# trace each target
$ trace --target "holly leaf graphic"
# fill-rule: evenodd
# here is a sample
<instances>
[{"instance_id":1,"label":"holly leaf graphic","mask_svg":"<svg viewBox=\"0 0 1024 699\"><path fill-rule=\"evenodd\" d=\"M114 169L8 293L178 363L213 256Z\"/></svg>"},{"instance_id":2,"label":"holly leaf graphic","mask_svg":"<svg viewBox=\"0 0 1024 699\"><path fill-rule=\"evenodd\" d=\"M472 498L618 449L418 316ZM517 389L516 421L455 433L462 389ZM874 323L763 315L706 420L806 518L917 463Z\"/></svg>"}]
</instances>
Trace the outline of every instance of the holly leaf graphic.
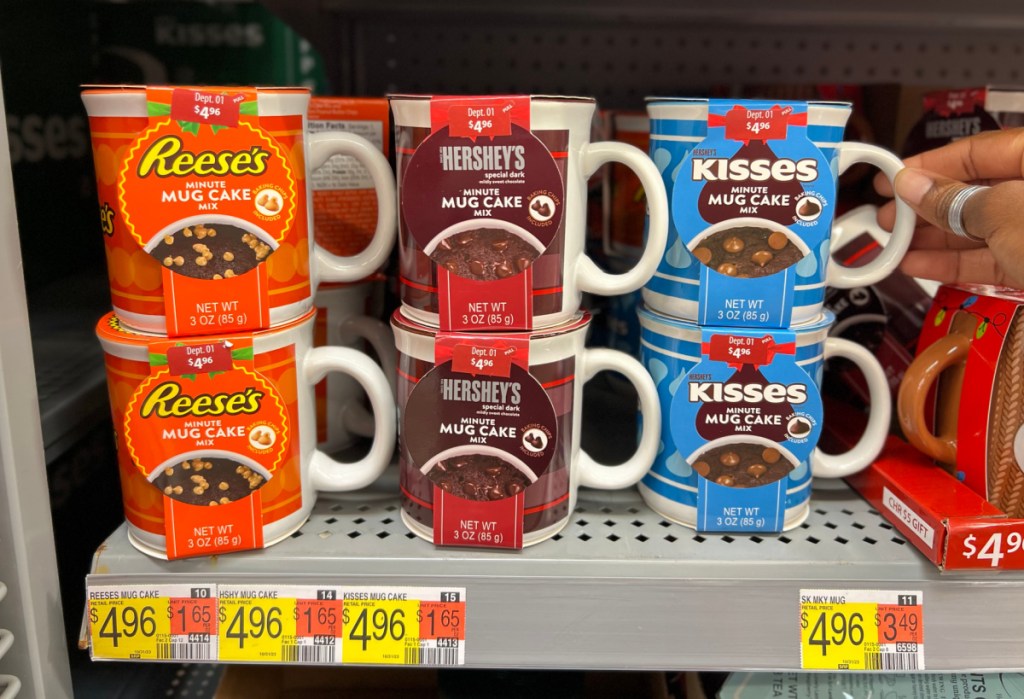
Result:
<instances>
[{"instance_id":1,"label":"holly leaf graphic","mask_svg":"<svg viewBox=\"0 0 1024 699\"><path fill-rule=\"evenodd\" d=\"M239 114L246 115L254 116L258 115L257 101L253 100L242 102L239 106Z\"/></svg>"},{"instance_id":2,"label":"holly leaf graphic","mask_svg":"<svg viewBox=\"0 0 1024 699\"><path fill-rule=\"evenodd\" d=\"M183 132L198 136L201 125L197 122L178 121L179 126Z\"/></svg>"},{"instance_id":3,"label":"holly leaf graphic","mask_svg":"<svg viewBox=\"0 0 1024 699\"><path fill-rule=\"evenodd\" d=\"M191 380L189 381L194 381L197 379L197 375L193 373L191 374L183 374L182 373L181 378Z\"/></svg>"},{"instance_id":4,"label":"holly leaf graphic","mask_svg":"<svg viewBox=\"0 0 1024 699\"><path fill-rule=\"evenodd\" d=\"M171 114L171 108L170 104L147 101L147 112L148 116L166 116Z\"/></svg>"},{"instance_id":5,"label":"holly leaf graphic","mask_svg":"<svg viewBox=\"0 0 1024 699\"><path fill-rule=\"evenodd\" d=\"M254 359L254 353L253 348L251 346L232 350L231 351L231 358L237 360L250 360Z\"/></svg>"},{"instance_id":6,"label":"holly leaf graphic","mask_svg":"<svg viewBox=\"0 0 1024 699\"><path fill-rule=\"evenodd\" d=\"M163 354L153 353L149 353L149 362L151 366L166 366L168 363L167 355Z\"/></svg>"}]
</instances>

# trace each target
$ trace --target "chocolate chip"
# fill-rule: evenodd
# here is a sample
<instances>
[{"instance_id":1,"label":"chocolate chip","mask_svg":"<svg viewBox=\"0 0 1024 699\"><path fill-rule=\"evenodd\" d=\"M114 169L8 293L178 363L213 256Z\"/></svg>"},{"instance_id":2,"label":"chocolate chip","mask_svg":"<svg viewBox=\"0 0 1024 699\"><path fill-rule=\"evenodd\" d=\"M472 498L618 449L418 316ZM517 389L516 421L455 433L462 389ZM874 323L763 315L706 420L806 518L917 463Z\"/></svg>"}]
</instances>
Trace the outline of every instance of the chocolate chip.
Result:
<instances>
[{"instance_id":1,"label":"chocolate chip","mask_svg":"<svg viewBox=\"0 0 1024 699\"><path fill-rule=\"evenodd\" d=\"M819 213L821 209L820 205L815 200L808 198L802 202L798 210L798 215L805 217L810 217Z\"/></svg>"},{"instance_id":2,"label":"chocolate chip","mask_svg":"<svg viewBox=\"0 0 1024 699\"><path fill-rule=\"evenodd\" d=\"M506 278L511 276L516 273L508 260L504 260L495 267L495 273L498 278Z\"/></svg>"},{"instance_id":3,"label":"chocolate chip","mask_svg":"<svg viewBox=\"0 0 1024 699\"><path fill-rule=\"evenodd\" d=\"M781 452L775 448L767 447L761 452L761 457L766 463L773 464L779 461L781 457Z\"/></svg>"},{"instance_id":4,"label":"chocolate chip","mask_svg":"<svg viewBox=\"0 0 1024 699\"><path fill-rule=\"evenodd\" d=\"M508 484L507 489L509 495L514 495L520 492L524 489L523 485L517 481L514 481Z\"/></svg>"},{"instance_id":5,"label":"chocolate chip","mask_svg":"<svg viewBox=\"0 0 1024 699\"><path fill-rule=\"evenodd\" d=\"M731 486L735 485L735 478L728 474L724 474L715 479L715 482L721 485L726 486Z\"/></svg>"},{"instance_id":6,"label":"chocolate chip","mask_svg":"<svg viewBox=\"0 0 1024 699\"><path fill-rule=\"evenodd\" d=\"M693 464L693 469L700 475L706 477L709 475L711 469L708 463L704 461L698 461Z\"/></svg>"},{"instance_id":7,"label":"chocolate chip","mask_svg":"<svg viewBox=\"0 0 1024 699\"><path fill-rule=\"evenodd\" d=\"M774 257L772 252L766 250L763 250L752 253L751 260L760 267L765 267Z\"/></svg>"},{"instance_id":8,"label":"chocolate chip","mask_svg":"<svg viewBox=\"0 0 1024 699\"><path fill-rule=\"evenodd\" d=\"M526 256L518 256L515 261L516 269L520 272L524 271L532 264L532 259Z\"/></svg>"},{"instance_id":9,"label":"chocolate chip","mask_svg":"<svg viewBox=\"0 0 1024 699\"><path fill-rule=\"evenodd\" d=\"M470 271L474 276L481 277L485 274L485 266L481 261L477 260L471 260L468 265Z\"/></svg>"},{"instance_id":10,"label":"chocolate chip","mask_svg":"<svg viewBox=\"0 0 1024 699\"><path fill-rule=\"evenodd\" d=\"M722 464L728 467L736 467L741 461L740 455L733 451L729 451L724 453L719 457Z\"/></svg>"},{"instance_id":11,"label":"chocolate chip","mask_svg":"<svg viewBox=\"0 0 1024 699\"><path fill-rule=\"evenodd\" d=\"M718 266L717 271L721 274L729 276L736 276L738 273L738 268L734 264L729 262L725 262Z\"/></svg>"},{"instance_id":12,"label":"chocolate chip","mask_svg":"<svg viewBox=\"0 0 1024 699\"><path fill-rule=\"evenodd\" d=\"M768 469L764 465L760 464L752 464L745 469L748 474L755 478L759 478L766 473Z\"/></svg>"},{"instance_id":13,"label":"chocolate chip","mask_svg":"<svg viewBox=\"0 0 1024 699\"><path fill-rule=\"evenodd\" d=\"M712 258L712 251L705 247L699 247L693 250L693 255L701 262L705 265L709 263Z\"/></svg>"},{"instance_id":14,"label":"chocolate chip","mask_svg":"<svg viewBox=\"0 0 1024 699\"><path fill-rule=\"evenodd\" d=\"M493 249L497 251L502 251L506 250L509 246L509 239L494 239L490 244Z\"/></svg>"},{"instance_id":15,"label":"chocolate chip","mask_svg":"<svg viewBox=\"0 0 1024 699\"><path fill-rule=\"evenodd\" d=\"M724 242L723 247L727 252L734 253L742 252L745 247L744 241L738 237L734 236L729 238Z\"/></svg>"},{"instance_id":16,"label":"chocolate chip","mask_svg":"<svg viewBox=\"0 0 1024 699\"><path fill-rule=\"evenodd\" d=\"M789 241L788 236L784 233L780 231L773 231L768 237L768 245L775 250L780 250L784 248Z\"/></svg>"}]
</instances>

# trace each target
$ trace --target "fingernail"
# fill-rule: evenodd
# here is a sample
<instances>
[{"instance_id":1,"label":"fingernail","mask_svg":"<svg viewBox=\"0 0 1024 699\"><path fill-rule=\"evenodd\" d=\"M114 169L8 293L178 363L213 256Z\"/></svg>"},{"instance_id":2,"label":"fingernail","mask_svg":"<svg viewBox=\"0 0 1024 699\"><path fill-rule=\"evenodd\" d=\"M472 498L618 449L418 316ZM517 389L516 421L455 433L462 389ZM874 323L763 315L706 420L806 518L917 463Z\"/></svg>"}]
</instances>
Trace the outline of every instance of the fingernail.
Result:
<instances>
[{"instance_id":1,"label":"fingernail","mask_svg":"<svg viewBox=\"0 0 1024 699\"><path fill-rule=\"evenodd\" d=\"M933 179L923 171L912 168L905 168L897 174L895 181L895 192L899 197L912 206L919 205L927 193L934 187L935 183Z\"/></svg>"}]
</instances>

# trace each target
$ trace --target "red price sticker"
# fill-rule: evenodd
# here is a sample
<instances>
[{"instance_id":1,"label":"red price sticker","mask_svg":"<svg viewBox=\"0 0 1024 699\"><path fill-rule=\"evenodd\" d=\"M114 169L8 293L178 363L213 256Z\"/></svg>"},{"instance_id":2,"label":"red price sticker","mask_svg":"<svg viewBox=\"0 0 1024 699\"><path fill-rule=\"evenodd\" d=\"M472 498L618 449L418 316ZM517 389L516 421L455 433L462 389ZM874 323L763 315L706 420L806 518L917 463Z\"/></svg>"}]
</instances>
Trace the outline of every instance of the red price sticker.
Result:
<instances>
[{"instance_id":1,"label":"red price sticker","mask_svg":"<svg viewBox=\"0 0 1024 699\"><path fill-rule=\"evenodd\" d=\"M200 588L206 592L206 598L173 598L169 599L170 633L174 636L185 636L191 634L216 634L217 628L217 608L216 599L209 597L209 588Z\"/></svg>"},{"instance_id":2,"label":"red price sticker","mask_svg":"<svg viewBox=\"0 0 1024 699\"><path fill-rule=\"evenodd\" d=\"M512 360L516 352L515 347L480 346L465 344L460 344L453 347L452 366L453 371L475 375L484 375L506 377L510 375Z\"/></svg>"},{"instance_id":3,"label":"red price sticker","mask_svg":"<svg viewBox=\"0 0 1024 699\"><path fill-rule=\"evenodd\" d=\"M791 342L777 344L771 335L758 337L743 335L717 334L711 337L709 343L703 348L709 359L735 365L745 364L759 366L770 364L776 354L795 354L795 343Z\"/></svg>"},{"instance_id":4,"label":"red price sticker","mask_svg":"<svg viewBox=\"0 0 1024 699\"><path fill-rule=\"evenodd\" d=\"M225 342L203 342L184 344L168 347L166 353L168 368L171 374L175 376L203 373L227 371L233 368L230 346Z\"/></svg>"},{"instance_id":5,"label":"red price sticker","mask_svg":"<svg viewBox=\"0 0 1024 699\"><path fill-rule=\"evenodd\" d=\"M296 599L296 635L300 637L313 637L322 636L336 638L341 636L342 630L342 612L343 602L336 599Z\"/></svg>"},{"instance_id":6,"label":"red price sticker","mask_svg":"<svg viewBox=\"0 0 1024 699\"><path fill-rule=\"evenodd\" d=\"M737 105L728 112L725 117L726 138L730 140L745 141L757 140L761 141L786 139L792 107L781 108L777 107L765 109L750 109Z\"/></svg>"},{"instance_id":7,"label":"red price sticker","mask_svg":"<svg viewBox=\"0 0 1024 699\"><path fill-rule=\"evenodd\" d=\"M922 609L920 605L909 606L897 605L878 605L875 622L878 629L878 639L880 643L912 644L923 644L923 639Z\"/></svg>"},{"instance_id":8,"label":"red price sticker","mask_svg":"<svg viewBox=\"0 0 1024 699\"><path fill-rule=\"evenodd\" d=\"M511 135L512 116L512 105L508 102L495 102L467 105L458 105L450 107L448 111L449 135L455 137L465 137L473 139L483 136L489 137L506 136Z\"/></svg>"},{"instance_id":9,"label":"red price sticker","mask_svg":"<svg viewBox=\"0 0 1024 699\"><path fill-rule=\"evenodd\" d=\"M171 101L171 118L177 121L206 124L229 127L237 127L239 122L240 104L245 98L243 94L220 93L183 88L173 90Z\"/></svg>"},{"instance_id":10,"label":"red price sticker","mask_svg":"<svg viewBox=\"0 0 1024 699\"><path fill-rule=\"evenodd\" d=\"M419 614L420 627L419 636L421 640L426 639L436 640L440 638L465 640L465 602L421 602Z\"/></svg>"}]
</instances>

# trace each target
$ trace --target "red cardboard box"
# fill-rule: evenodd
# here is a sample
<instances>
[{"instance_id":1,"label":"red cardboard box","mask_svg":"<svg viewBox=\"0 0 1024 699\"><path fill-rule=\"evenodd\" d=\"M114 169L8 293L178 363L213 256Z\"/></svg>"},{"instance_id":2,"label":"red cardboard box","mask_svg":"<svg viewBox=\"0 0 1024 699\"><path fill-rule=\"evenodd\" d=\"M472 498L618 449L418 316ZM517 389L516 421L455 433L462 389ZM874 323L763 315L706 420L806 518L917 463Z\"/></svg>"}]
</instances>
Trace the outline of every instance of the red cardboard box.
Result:
<instances>
[{"instance_id":1,"label":"red cardboard box","mask_svg":"<svg viewBox=\"0 0 1024 699\"><path fill-rule=\"evenodd\" d=\"M905 442L892 436L879 459L867 469L846 480L912 543L942 570L1024 570L1024 519L1012 519Z\"/></svg>"}]
</instances>

